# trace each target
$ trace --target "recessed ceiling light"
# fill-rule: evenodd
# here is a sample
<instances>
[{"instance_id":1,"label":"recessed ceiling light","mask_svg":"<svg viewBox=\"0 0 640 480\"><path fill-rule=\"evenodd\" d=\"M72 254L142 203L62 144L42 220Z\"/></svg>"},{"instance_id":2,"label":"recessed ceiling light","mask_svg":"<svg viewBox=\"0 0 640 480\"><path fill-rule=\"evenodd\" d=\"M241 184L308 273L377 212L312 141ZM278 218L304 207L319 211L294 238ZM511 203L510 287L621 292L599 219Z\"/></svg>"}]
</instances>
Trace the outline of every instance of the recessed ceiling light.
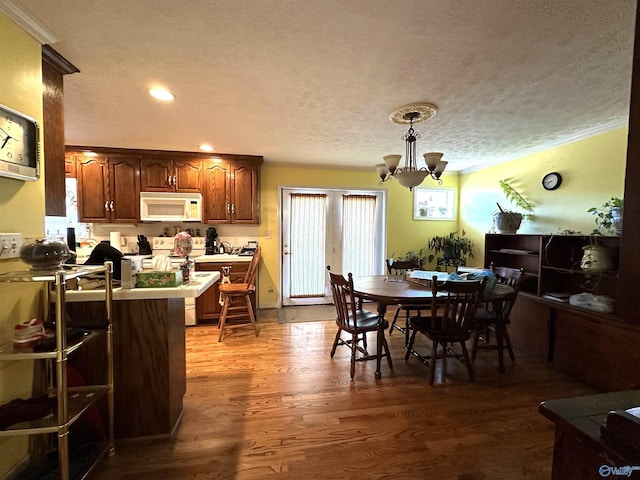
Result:
<instances>
[{"instance_id":1,"label":"recessed ceiling light","mask_svg":"<svg viewBox=\"0 0 640 480\"><path fill-rule=\"evenodd\" d=\"M213 146L207 144L203 144L198 147L203 151L212 151L214 150Z\"/></svg>"},{"instance_id":2,"label":"recessed ceiling light","mask_svg":"<svg viewBox=\"0 0 640 480\"><path fill-rule=\"evenodd\" d=\"M149 94L153 97L160 100L165 101L173 101L175 98L175 94L167 89L157 87L149 89Z\"/></svg>"}]
</instances>

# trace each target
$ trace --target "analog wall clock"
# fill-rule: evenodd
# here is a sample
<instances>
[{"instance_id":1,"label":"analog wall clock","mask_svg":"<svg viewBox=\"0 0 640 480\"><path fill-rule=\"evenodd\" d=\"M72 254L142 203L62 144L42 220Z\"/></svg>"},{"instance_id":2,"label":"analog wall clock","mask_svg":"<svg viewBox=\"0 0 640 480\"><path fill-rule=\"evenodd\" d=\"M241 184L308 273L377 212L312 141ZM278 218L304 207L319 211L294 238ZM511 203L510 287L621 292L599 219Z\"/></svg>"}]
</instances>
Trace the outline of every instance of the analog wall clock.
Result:
<instances>
[{"instance_id":1,"label":"analog wall clock","mask_svg":"<svg viewBox=\"0 0 640 480\"><path fill-rule=\"evenodd\" d=\"M0 175L25 180L37 180L39 176L39 129L36 121L30 117L0 104Z\"/></svg>"},{"instance_id":2,"label":"analog wall clock","mask_svg":"<svg viewBox=\"0 0 640 480\"><path fill-rule=\"evenodd\" d=\"M542 180L542 184L545 189L549 191L557 189L561 185L562 181L562 176L557 172L552 172L545 175Z\"/></svg>"}]
</instances>

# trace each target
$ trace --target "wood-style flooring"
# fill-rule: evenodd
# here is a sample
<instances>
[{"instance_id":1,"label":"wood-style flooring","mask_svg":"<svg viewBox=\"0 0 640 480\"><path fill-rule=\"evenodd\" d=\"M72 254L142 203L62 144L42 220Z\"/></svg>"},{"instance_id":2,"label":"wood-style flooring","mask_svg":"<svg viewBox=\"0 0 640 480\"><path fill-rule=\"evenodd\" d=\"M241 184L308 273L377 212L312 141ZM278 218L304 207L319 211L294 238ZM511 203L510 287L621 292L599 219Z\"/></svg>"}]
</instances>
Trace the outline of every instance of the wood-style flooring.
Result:
<instances>
[{"instance_id":1,"label":"wood-style flooring","mask_svg":"<svg viewBox=\"0 0 640 480\"><path fill-rule=\"evenodd\" d=\"M383 361L381 381L374 378L375 362L357 363L355 381L349 378L349 351L341 346L332 360L329 354L336 330L334 321L303 323L277 324L274 310L261 311L258 322L259 336L254 338L251 328L233 330L218 344L216 326L188 327L186 338L188 377L183 419L174 439L117 442L115 456L102 460L90 479L261 479L286 480L343 479L373 480L432 479L442 480L519 479L550 479L555 426L537 412L539 401L589 394L595 391L555 371L552 367L516 349L516 364L507 360L507 374L497 373L497 352L480 351L476 360L476 382L470 383L464 366L452 358L447 365L447 381L428 387L428 369L414 358L404 361L403 336L397 331L388 338L394 361L394 371ZM369 340L370 350L375 349L375 336Z\"/></svg>"}]
</instances>

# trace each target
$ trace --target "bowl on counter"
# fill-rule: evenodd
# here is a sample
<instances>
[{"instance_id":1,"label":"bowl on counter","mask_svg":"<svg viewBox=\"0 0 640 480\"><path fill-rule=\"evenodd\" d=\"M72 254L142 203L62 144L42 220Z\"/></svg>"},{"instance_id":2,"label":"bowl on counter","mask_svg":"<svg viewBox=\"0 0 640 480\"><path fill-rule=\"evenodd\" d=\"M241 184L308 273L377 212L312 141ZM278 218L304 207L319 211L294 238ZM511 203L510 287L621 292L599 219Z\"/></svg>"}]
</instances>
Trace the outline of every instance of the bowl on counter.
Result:
<instances>
[{"instance_id":1,"label":"bowl on counter","mask_svg":"<svg viewBox=\"0 0 640 480\"><path fill-rule=\"evenodd\" d=\"M31 239L24 243L20 249L20 258L32 268L30 269L40 271L57 269L64 262L69 258L70 254L66 243L57 240L41 239Z\"/></svg>"}]
</instances>

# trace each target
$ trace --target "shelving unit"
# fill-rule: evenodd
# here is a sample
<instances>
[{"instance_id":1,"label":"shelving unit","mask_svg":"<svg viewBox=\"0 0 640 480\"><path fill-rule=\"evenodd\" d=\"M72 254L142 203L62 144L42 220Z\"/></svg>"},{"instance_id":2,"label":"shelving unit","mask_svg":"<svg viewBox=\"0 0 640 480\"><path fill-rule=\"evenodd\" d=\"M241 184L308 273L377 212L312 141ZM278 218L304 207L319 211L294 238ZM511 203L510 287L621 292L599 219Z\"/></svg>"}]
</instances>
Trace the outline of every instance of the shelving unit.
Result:
<instances>
[{"instance_id":1,"label":"shelving unit","mask_svg":"<svg viewBox=\"0 0 640 480\"><path fill-rule=\"evenodd\" d=\"M0 347L0 361L35 360L43 360L49 363L51 375L48 379L48 397L56 399L57 407L56 413L37 420L18 423L0 431L0 436L47 434L57 433L60 478L66 480L70 479L69 448L69 429L87 409L106 396L108 415L108 431L106 440L95 459L81 478L85 478L98 461L106 454L112 455L114 451L114 439L113 416L114 408L112 338L112 262L107 262L102 266L76 266L66 269L45 272L28 270L0 274L0 283L13 282L39 282L45 284L45 322L53 304L55 308L55 325L56 343L54 351L38 352L32 348L15 350L12 344ZM65 293L68 280L89 275L104 275L105 283L106 328L103 332L95 331L73 342L67 342L66 311ZM107 358L106 384L69 388L67 382L67 362L70 355L101 334L105 335Z\"/></svg>"},{"instance_id":2,"label":"shelving unit","mask_svg":"<svg viewBox=\"0 0 640 480\"><path fill-rule=\"evenodd\" d=\"M487 267L492 261L495 265L517 268L524 267L527 275L526 279L521 291L533 295L542 296L549 292L564 292L572 294L587 291L597 295L607 295L614 298L618 297L618 262L620 243L620 237L598 236L598 242L607 247L615 267L611 271L595 273L583 270L579 265L583 255L583 247L590 244L592 237L583 235L544 235L522 234L487 234L485 238L485 263Z\"/></svg>"},{"instance_id":3,"label":"shelving unit","mask_svg":"<svg viewBox=\"0 0 640 480\"><path fill-rule=\"evenodd\" d=\"M640 388L637 371L640 364L640 352L637 348L640 337L640 324L627 321L616 313L602 313L572 305L562 299L545 297L550 291L568 295L585 292L613 297L617 303L628 302L621 292L624 285L619 272L627 266L620 261L620 244L622 237L598 236L597 243L608 247L613 266L611 270L597 273L583 270L580 266L584 247L595 239L586 235L488 234L485 239L485 263L517 268L525 267L527 277L511 313L509 333L513 346L549 363L559 370L602 391L631 390Z\"/></svg>"}]
</instances>

